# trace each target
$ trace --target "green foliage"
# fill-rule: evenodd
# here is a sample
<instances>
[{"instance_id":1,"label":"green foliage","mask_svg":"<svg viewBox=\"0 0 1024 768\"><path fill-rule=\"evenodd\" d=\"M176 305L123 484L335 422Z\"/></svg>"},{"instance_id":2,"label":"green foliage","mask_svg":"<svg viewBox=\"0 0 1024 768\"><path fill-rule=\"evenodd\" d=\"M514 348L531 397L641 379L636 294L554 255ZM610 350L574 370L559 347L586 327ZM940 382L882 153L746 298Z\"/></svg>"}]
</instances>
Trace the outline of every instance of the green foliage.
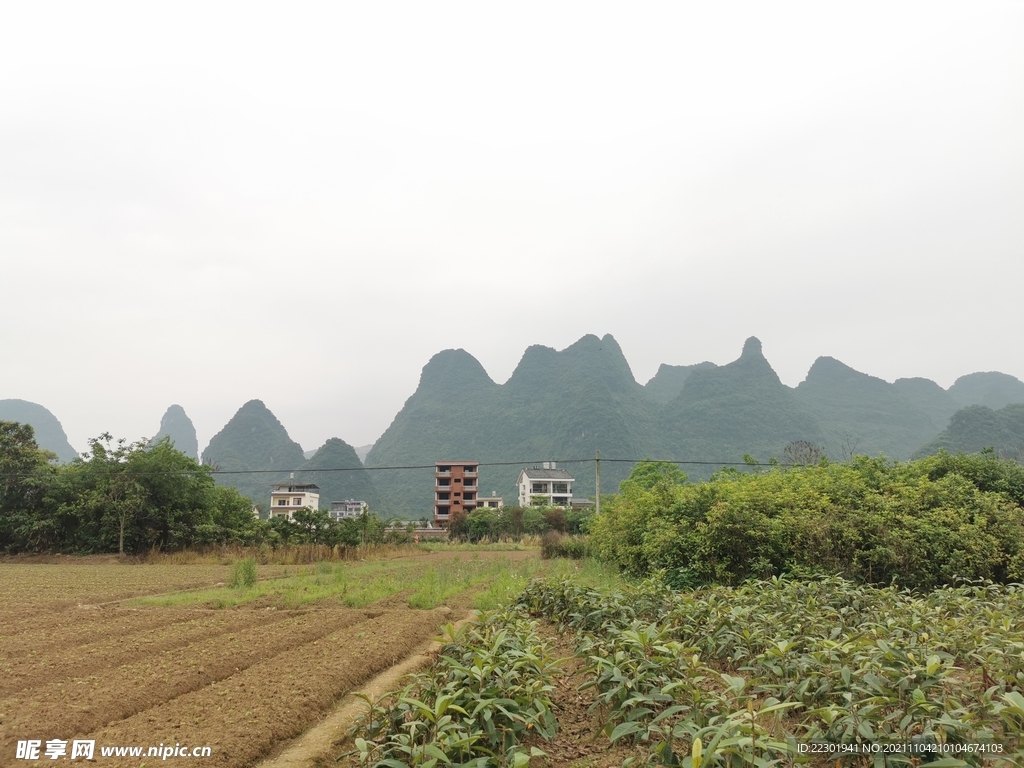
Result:
<instances>
[{"instance_id":1,"label":"green foliage","mask_svg":"<svg viewBox=\"0 0 1024 768\"><path fill-rule=\"evenodd\" d=\"M234 489L215 486L210 470L173 448L166 438L154 444L113 439L108 433L90 441L90 451L67 465L53 465L50 454L36 448L30 426L0 421L0 547L9 552L58 551L77 553L117 552L130 555L155 549L174 550L197 545L262 543L268 530L252 516L251 503Z\"/></svg>"},{"instance_id":2,"label":"green foliage","mask_svg":"<svg viewBox=\"0 0 1024 768\"><path fill-rule=\"evenodd\" d=\"M0 548L15 551L49 547L57 532L55 528L56 522L51 514L47 514L46 493L49 483L57 469L50 464L55 454L40 449L36 443L32 426L0 420Z\"/></svg>"},{"instance_id":3,"label":"green foliage","mask_svg":"<svg viewBox=\"0 0 1024 768\"><path fill-rule=\"evenodd\" d=\"M560 532L553 530L543 534L541 553L543 559L549 559L558 557L577 560L581 560L589 555L588 539L584 536L568 536Z\"/></svg>"},{"instance_id":4,"label":"green foliage","mask_svg":"<svg viewBox=\"0 0 1024 768\"><path fill-rule=\"evenodd\" d=\"M406 688L375 702L363 697L370 709L355 739L356 754L363 765L384 766L434 766L438 764L472 766L526 766L531 756L544 756L536 746L528 750L520 743L529 734L551 740L557 727L550 697L557 665L543 641L537 636L536 624L511 611L483 615L457 632L450 624L445 629L446 642L436 663L428 671L416 675Z\"/></svg>"},{"instance_id":5,"label":"green foliage","mask_svg":"<svg viewBox=\"0 0 1024 768\"><path fill-rule=\"evenodd\" d=\"M638 577L662 570L679 586L718 582L736 584L746 579L793 573L838 573L855 580L925 589L954 582L958 578L980 578L1003 582L1024 579L1024 467L989 456L951 456L944 454L907 464L858 457L847 464L822 464L787 469L778 467L760 473L721 472L706 483L651 482L652 468L641 465L622 486L620 494L606 503L606 510L590 527L593 552Z\"/></svg>"},{"instance_id":6,"label":"green foliage","mask_svg":"<svg viewBox=\"0 0 1024 768\"><path fill-rule=\"evenodd\" d=\"M228 583L231 588L240 589L248 589L254 587L258 581L256 563L254 557L249 557L238 561L233 564L230 578Z\"/></svg>"},{"instance_id":7,"label":"green foliage","mask_svg":"<svg viewBox=\"0 0 1024 768\"><path fill-rule=\"evenodd\" d=\"M588 529L593 513L589 510L567 510L560 508L534 507L504 507L499 509L479 508L469 513L456 513L452 518L449 525L450 540L475 543L510 539L519 540L525 536L541 536L551 531L579 536Z\"/></svg>"},{"instance_id":8,"label":"green foliage","mask_svg":"<svg viewBox=\"0 0 1024 768\"><path fill-rule=\"evenodd\" d=\"M982 765L984 753L955 750L964 745L985 744L1012 758L1024 757L1024 702L1018 690L1024 681L1024 626L1012 619L1024 609L1024 594L1019 585L1004 587L982 583L942 589L920 597L891 587L880 589L833 578L812 581L772 580L675 594L657 578L622 591L586 589L570 581L536 581L520 596L519 607L574 631L587 678L583 686L596 692L595 710L603 717L609 741L645 745L652 760L664 765L723 766L790 764L803 760L796 746L814 741L851 745L906 744L919 751L849 757L856 765L917 765L922 758L955 757L957 765ZM930 750L948 744L945 755Z\"/></svg>"}]
</instances>

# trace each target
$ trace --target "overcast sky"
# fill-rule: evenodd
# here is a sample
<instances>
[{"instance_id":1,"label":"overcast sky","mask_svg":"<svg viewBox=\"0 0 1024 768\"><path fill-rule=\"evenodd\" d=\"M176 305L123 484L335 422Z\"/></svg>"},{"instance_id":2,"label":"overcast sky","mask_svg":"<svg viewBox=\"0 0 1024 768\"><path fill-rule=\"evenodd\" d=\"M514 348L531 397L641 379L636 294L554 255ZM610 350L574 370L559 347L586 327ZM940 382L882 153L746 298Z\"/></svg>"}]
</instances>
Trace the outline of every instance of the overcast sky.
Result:
<instances>
[{"instance_id":1,"label":"overcast sky","mask_svg":"<svg viewBox=\"0 0 1024 768\"><path fill-rule=\"evenodd\" d=\"M999 370L1024 379L1024 2L560 3L6 3L0 13L0 397L37 401L58 416L76 449L104 430L130 438L153 434L167 405L180 402L197 426L201 449L245 401L260 397L306 450L335 435L356 446L377 440L415 388L423 364L441 349L464 347L503 383L531 343L563 349L586 333L615 336L641 384L663 363L730 362L753 334L785 384L797 385L816 357L827 354L883 379L925 375L946 386L968 371Z\"/></svg>"}]
</instances>

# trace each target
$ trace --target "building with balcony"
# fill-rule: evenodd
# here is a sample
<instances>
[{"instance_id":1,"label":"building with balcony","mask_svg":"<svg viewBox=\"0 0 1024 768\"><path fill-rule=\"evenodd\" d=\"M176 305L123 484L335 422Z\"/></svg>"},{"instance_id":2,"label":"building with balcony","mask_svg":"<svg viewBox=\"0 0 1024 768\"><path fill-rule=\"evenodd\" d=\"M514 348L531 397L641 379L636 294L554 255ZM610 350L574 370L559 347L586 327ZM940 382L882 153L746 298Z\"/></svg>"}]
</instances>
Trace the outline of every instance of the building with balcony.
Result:
<instances>
[{"instance_id":1,"label":"building with balcony","mask_svg":"<svg viewBox=\"0 0 1024 768\"><path fill-rule=\"evenodd\" d=\"M348 500L344 501L332 501L330 506L329 515L332 519L339 520L349 518L356 518L368 511L368 506L367 502L359 500Z\"/></svg>"},{"instance_id":2,"label":"building with balcony","mask_svg":"<svg viewBox=\"0 0 1024 768\"><path fill-rule=\"evenodd\" d=\"M575 478L565 470L556 468L555 462L543 462L541 466L521 470L517 482L519 492L517 501L521 507L536 506L569 507L572 499L572 492Z\"/></svg>"},{"instance_id":3,"label":"building with balcony","mask_svg":"<svg viewBox=\"0 0 1024 768\"><path fill-rule=\"evenodd\" d=\"M468 513L477 508L479 469L479 462L469 461L437 461L435 465L434 521L436 525L446 528L453 515L458 512Z\"/></svg>"},{"instance_id":4,"label":"building with balcony","mask_svg":"<svg viewBox=\"0 0 1024 768\"><path fill-rule=\"evenodd\" d=\"M319 487L311 483L301 483L289 478L289 481L272 485L269 518L286 517L293 520L294 513L306 507L315 510L319 508Z\"/></svg>"}]
</instances>

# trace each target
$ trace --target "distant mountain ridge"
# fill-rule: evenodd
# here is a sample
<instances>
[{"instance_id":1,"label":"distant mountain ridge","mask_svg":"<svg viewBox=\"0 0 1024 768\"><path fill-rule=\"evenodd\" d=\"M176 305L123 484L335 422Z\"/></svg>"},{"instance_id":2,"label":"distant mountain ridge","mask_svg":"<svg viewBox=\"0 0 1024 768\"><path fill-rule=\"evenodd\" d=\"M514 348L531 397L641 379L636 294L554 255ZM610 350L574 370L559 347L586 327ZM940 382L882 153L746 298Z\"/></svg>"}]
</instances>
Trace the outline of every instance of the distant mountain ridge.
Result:
<instances>
[{"instance_id":1,"label":"distant mountain ridge","mask_svg":"<svg viewBox=\"0 0 1024 768\"><path fill-rule=\"evenodd\" d=\"M0 420L17 422L31 425L34 431L36 442L39 447L53 452L61 462L70 462L79 456L78 452L71 446L60 422L53 414L42 405L19 399L0 399Z\"/></svg>"},{"instance_id":2,"label":"distant mountain ridge","mask_svg":"<svg viewBox=\"0 0 1024 768\"><path fill-rule=\"evenodd\" d=\"M352 499L367 501L372 509L376 508L379 498L371 479L351 446L337 438L331 438L307 460L300 445L291 439L283 425L261 400L251 400L243 405L203 451L203 462L226 474L216 474L218 484L234 486L266 512L272 484L293 479L297 482L312 483L320 486L320 508L329 508L331 502Z\"/></svg>"},{"instance_id":3,"label":"distant mountain ridge","mask_svg":"<svg viewBox=\"0 0 1024 768\"><path fill-rule=\"evenodd\" d=\"M963 377L948 391L928 379L902 379L892 384L855 370L832 357L820 357L796 389L783 384L765 357L759 340L751 336L738 359L722 367L708 362L690 366L662 366L644 387L637 383L615 338L588 335L561 351L538 345L528 347L508 382L498 386L474 357L462 349L438 352L424 367L419 386L366 457L367 467L424 465L426 469L379 472L376 485L385 507L403 515L420 516L432 509L432 464L439 459L468 458L482 462L479 486L511 500L520 465L501 466L507 462L527 463L552 459L575 460L563 466L577 477L576 495L591 496L594 491L594 454L602 452L602 488L613 492L631 465L611 460L650 457L710 463L682 467L692 478L707 476L719 462L741 462L745 453L762 460L780 456L788 443L802 439L819 445L835 460L860 452L905 460L941 432L966 399L984 398L991 403L1024 395L1024 384L1010 375L982 373Z\"/></svg>"},{"instance_id":4,"label":"distant mountain ridge","mask_svg":"<svg viewBox=\"0 0 1024 768\"><path fill-rule=\"evenodd\" d=\"M180 405L174 404L169 407L162 418L158 433L150 440L151 444L156 442L165 437L170 439L175 448L193 459L199 459L198 441L194 424Z\"/></svg>"},{"instance_id":5,"label":"distant mountain ridge","mask_svg":"<svg viewBox=\"0 0 1024 768\"><path fill-rule=\"evenodd\" d=\"M379 513L419 517L432 511L433 462L452 458L481 461L480 489L514 501L515 479L523 465L556 459L577 478L576 496L591 496L594 491L594 455L602 452L602 489L612 493L631 468L630 461L645 457L702 462L682 466L692 478L706 477L724 462L741 462L747 453L762 461L781 455L788 442L802 439L820 446L830 458L840 460L857 453L904 459L941 450L974 452L991 446L1001 455L1019 459L1024 455L1024 382L1001 372L978 372L959 377L948 390L925 378L906 378L890 383L856 370L829 356L818 357L798 387L784 386L768 361L757 338L748 338L739 357L729 364L664 365L641 387L614 337L586 335L562 351L539 345L528 347L507 383L496 384L476 358L460 348L440 351L425 364L417 387L378 442L356 448L335 437L316 451L304 452L273 413L260 400L247 401L201 453L203 461L231 474L218 475L218 482L234 486L265 507L271 485L292 472L322 487L321 505L352 498L365 500ZM41 405L20 400L0 400L0 419L32 424L39 444L67 462L78 457L58 420ZM170 406L154 439L167 434L183 452L197 451L194 427L183 408ZM423 466L419 469L368 471L398 466Z\"/></svg>"},{"instance_id":6,"label":"distant mountain ridge","mask_svg":"<svg viewBox=\"0 0 1024 768\"><path fill-rule=\"evenodd\" d=\"M202 454L202 461L225 473L216 476L219 484L233 486L257 503L268 504L271 484L280 478L269 471L287 472L299 468L306 461L301 446L292 440L279 420L260 400L251 400L244 404L220 431L212 439Z\"/></svg>"}]
</instances>

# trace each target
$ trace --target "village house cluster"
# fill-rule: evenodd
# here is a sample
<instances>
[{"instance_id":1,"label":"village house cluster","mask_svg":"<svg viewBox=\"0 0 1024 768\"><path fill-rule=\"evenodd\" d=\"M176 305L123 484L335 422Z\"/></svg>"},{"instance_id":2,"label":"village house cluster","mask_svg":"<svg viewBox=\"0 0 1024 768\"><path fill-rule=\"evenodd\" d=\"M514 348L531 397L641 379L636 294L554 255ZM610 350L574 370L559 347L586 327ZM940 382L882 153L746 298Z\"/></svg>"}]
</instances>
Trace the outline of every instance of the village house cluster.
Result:
<instances>
[{"instance_id":1,"label":"village house cluster","mask_svg":"<svg viewBox=\"0 0 1024 768\"><path fill-rule=\"evenodd\" d=\"M480 478L479 461L436 461L435 466L434 491L434 521L437 526L446 527L456 513L469 513L478 508L498 509L504 506L504 499L492 491L490 496L479 496ZM517 502L519 506L554 507L588 507L592 505L591 500L573 498L574 477L566 470L558 468L555 462L550 461L520 471L517 482Z\"/></svg>"},{"instance_id":2,"label":"village house cluster","mask_svg":"<svg viewBox=\"0 0 1024 768\"><path fill-rule=\"evenodd\" d=\"M480 464L476 461L436 461L435 465L433 522L435 527L446 528L454 515L482 508L499 509L504 506L504 498L493 491L487 496L480 496ZM517 481L517 506L576 508L592 506L593 501L573 497L574 476L567 471L557 467L555 461L544 461L541 465L521 469ZM293 475L289 480L272 485L269 518L286 517L293 520L295 513L304 508L320 509L320 488L315 484L296 481ZM367 501L350 499L342 501L331 501L328 513L335 520L358 517L368 511Z\"/></svg>"}]
</instances>

